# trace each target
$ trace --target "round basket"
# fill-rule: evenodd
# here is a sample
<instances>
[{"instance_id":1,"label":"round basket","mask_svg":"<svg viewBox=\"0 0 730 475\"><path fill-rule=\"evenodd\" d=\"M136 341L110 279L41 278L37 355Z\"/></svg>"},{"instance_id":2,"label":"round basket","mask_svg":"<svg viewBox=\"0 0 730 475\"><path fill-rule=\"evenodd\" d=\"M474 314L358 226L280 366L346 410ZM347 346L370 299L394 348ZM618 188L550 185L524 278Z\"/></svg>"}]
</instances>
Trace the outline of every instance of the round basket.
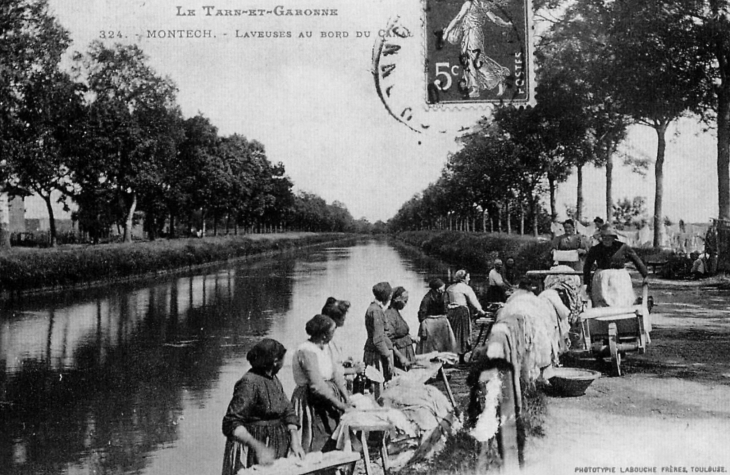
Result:
<instances>
[{"instance_id":1,"label":"round basket","mask_svg":"<svg viewBox=\"0 0 730 475\"><path fill-rule=\"evenodd\" d=\"M555 392L563 396L568 396L573 397L583 395L592 382L601 376L600 372L584 369L560 367L554 369L554 376L549 379L551 385Z\"/></svg>"}]
</instances>

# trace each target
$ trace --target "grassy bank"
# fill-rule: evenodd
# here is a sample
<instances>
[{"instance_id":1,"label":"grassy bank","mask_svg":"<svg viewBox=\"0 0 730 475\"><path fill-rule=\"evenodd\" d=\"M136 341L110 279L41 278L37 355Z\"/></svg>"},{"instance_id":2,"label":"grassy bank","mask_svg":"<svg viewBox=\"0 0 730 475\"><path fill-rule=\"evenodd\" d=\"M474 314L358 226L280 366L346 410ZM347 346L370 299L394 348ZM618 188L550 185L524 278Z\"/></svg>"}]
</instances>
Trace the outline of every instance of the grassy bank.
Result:
<instances>
[{"instance_id":1,"label":"grassy bank","mask_svg":"<svg viewBox=\"0 0 730 475\"><path fill-rule=\"evenodd\" d=\"M210 263L274 253L347 238L344 234L288 233L283 234L253 235L182 239L91 246L83 245L62 246L50 249L13 248L0 254L0 291L6 294L85 285L102 281L110 281L198 266Z\"/></svg>"},{"instance_id":2,"label":"grassy bank","mask_svg":"<svg viewBox=\"0 0 730 475\"><path fill-rule=\"evenodd\" d=\"M448 231L411 231L400 233L395 237L400 241L419 248L428 254L448 261L464 267L472 272L484 271L489 268L496 258L506 259L508 257L514 257L517 268L522 270L539 269L548 269L550 264L550 242L530 236L523 236L512 234L485 234Z\"/></svg>"}]
</instances>

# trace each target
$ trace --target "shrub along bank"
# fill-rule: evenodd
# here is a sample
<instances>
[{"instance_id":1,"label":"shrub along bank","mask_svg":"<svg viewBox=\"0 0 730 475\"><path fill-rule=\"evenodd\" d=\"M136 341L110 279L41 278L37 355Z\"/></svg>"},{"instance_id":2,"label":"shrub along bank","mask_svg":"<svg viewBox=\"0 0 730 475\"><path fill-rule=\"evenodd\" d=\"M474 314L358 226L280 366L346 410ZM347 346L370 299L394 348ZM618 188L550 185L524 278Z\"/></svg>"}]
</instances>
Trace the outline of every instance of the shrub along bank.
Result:
<instances>
[{"instance_id":1,"label":"shrub along bank","mask_svg":"<svg viewBox=\"0 0 730 475\"><path fill-rule=\"evenodd\" d=\"M196 239L198 238L90 246L75 246L45 249L32 249L14 248L0 254L0 292L10 293L84 285L102 281L111 281L142 275L187 268L217 262L284 251L348 238L348 235L333 233L322 234L312 233L292 233L286 234L232 236Z\"/></svg>"},{"instance_id":2,"label":"shrub along bank","mask_svg":"<svg viewBox=\"0 0 730 475\"><path fill-rule=\"evenodd\" d=\"M450 261L474 273L488 270L496 258L505 259L513 256L517 268L523 273L528 270L548 269L550 265L550 241L529 236L524 236L512 234L485 234L448 231L410 231L397 234L396 238L403 242L421 249L428 254Z\"/></svg>"}]
</instances>

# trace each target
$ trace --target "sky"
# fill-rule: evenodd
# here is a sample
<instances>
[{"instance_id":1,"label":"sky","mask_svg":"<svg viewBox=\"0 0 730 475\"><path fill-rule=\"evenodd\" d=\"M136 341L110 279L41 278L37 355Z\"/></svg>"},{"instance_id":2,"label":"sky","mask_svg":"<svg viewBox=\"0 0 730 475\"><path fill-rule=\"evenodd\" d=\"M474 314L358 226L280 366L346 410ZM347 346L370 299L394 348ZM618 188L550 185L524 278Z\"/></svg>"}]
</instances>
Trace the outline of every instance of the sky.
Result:
<instances>
[{"instance_id":1,"label":"sky","mask_svg":"<svg viewBox=\"0 0 730 475\"><path fill-rule=\"evenodd\" d=\"M462 146L456 141L457 131L491 112L485 106L425 109L424 41L420 0L280 0L142 0L50 0L52 10L74 40L69 51L85 51L92 40L139 44L157 72L170 77L179 87L178 101L186 118L202 113L218 128L221 135L237 133L264 143L269 160L283 163L297 190L313 191L328 201L342 201L355 218L365 217L372 222L391 218L403 203L437 179L449 155ZM665 168L665 214L676 221L705 222L717 212L714 135L698 132L702 129L688 119L672 130ZM377 96L372 73L373 48L381 31L396 17L413 35L401 41L397 67L392 76L397 104L411 106L416 121L432 126L419 134L393 119ZM616 166L613 198L646 196L650 212L653 206L653 168L645 177L634 175L627 167ZM603 170L589 169L585 175L586 216L605 215L605 181ZM231 9L274 9L278 4L285 9L336 9L335 16L216 16L213 11ZM653 157L657 139L652 129L637 127L630 135L627 148ZM568 205L575 203L575 179L560 186L558 211L562 218ZM207 31L208 38L159 38L169 30ZM254 32L290 32L291 37L244 38ZM45 210L30 201L28 215L45 216ZM298 38L307 31L312 37ZM196 15L180 15L192 10Z\"/></svg>"}]
</instances>

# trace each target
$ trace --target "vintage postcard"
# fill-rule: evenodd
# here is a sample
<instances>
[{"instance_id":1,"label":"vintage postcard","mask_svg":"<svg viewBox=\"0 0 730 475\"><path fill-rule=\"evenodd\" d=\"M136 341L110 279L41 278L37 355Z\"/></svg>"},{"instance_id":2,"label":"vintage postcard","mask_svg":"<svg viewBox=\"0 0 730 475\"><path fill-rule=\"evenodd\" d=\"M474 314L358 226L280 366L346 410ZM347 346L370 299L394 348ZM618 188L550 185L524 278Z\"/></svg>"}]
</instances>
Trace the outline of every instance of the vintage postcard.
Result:
<instances>
[{"instance_id":1,"label":"vintage postcard","mask_svg":"<svg viewBox=\"0 0 730 475\"><path fill-rule=\"evenodd\" d=\"M294 193L309 194L348 210L356 220L383 227L400 209L449 172L446 161L461 150L468 136L481 133L496 107L523 109L536 105L535 29L532 0L48 0L50 10L72 40L62 64L69 72L95 46L136 45L153 71L173 83L175 103L184 119L199 117L218 135L253 144L292 181ZM292 394L298 385L291 358L308 337L304 327L331 295L352 304L346 325L338 329L345 354L362 361L366 331L363 316L373 301L372 286L386 280L405 289L403 316L415 338L419 328L419 304L435 278L447 280L459 271L452 264L411 252L378 238L304 253L160 276L137 283L3 303L0 336L0 425L0 473L178 475L220 473L226 441L220 427L237 381L250 366L246 353L263 337L278 339L287 349L277 387L271 374L261 385ZM681 299L676 281L652 291L657 306L652 345L668 357L659 362L631 354L623 360L629 369L622 377L597 379L583 397L547 397L546 423L521 446L523 474L727 473L730 469L729 366L727 289L700 290L695 282ZM685 118L671 126L666 168L667 212L675 222L706 222L716 209L715 143L712 134ZM613 187L615 199L654 196L653 174L636 172L617 158ZM586 215L604 215L605 169L585 166ZM655 157L656 136L651 129L632 128L616 157ZM575 204L577 178L572 174L556 191L561 217ZM475 268L472 275L475 289L486 292L490 269ZM471 454L445 451L438 455L457 466ZM305 473L302 464L281 466L279 473ZM444 394L434 411L453 407ZM467 400L466 369L462 373L460 390ZM428 471L427 465L409 466L410 474ZM70 219L70 212L59 209L57 219ZM681 331L682 341L668 340Z\"/></svg>"}]
</instances>

